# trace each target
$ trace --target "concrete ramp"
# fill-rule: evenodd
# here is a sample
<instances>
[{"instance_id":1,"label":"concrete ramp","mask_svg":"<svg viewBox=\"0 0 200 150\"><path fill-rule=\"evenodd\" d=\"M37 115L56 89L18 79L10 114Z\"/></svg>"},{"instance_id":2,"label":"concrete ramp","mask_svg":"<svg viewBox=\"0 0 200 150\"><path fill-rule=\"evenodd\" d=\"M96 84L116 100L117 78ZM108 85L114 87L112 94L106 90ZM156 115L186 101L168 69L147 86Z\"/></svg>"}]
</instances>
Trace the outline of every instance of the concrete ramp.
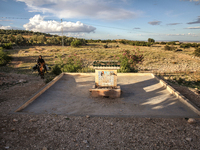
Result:
<instances>
[{"instance_id":1,"label":"concrete ramp","mask_svg":"<svg viewBox=\"0 0 200 150\"><path fill-rule=\"evenodd\" d=\"M95 78L94 74L82 74L74 73L66 74L61 77L52 85L45 91L36 98L24 108L18 109L17 112L24 113L42 114L44 113L55 114L78 115L111 116L124 116L147 117L199 117L197 113L189 107L182 102L175 94L171 94L168 89L161 84L152 74L136 74L138 73L122 74L118 73L118 77L117 81L120 86L122 90L122 94L120 98L113 99L105 98L91 98L89 90L94 84Z\"/></svg>"}]
</instances>

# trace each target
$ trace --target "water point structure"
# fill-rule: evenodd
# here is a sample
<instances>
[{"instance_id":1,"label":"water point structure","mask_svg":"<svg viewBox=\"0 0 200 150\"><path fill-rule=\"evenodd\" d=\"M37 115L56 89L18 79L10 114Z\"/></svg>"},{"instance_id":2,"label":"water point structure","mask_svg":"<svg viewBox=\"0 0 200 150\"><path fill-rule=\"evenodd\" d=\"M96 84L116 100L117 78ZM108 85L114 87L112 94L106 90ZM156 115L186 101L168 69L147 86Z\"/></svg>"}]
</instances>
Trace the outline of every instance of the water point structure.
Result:
<instances>
[{"instance_id":1,"label":"water point structure","mask_svg":"<svg viewBox=\"0 0 200 150\"><path fill-rule=\"evenodd\" d=\"M126 117L153 117L172 118L176 117L181 118L200 118L200 109L165 82L152 74L153 73L117 73L117 82L114 82L115 75L115 71L111 70L104 70L110 72L106 75L110 76L111 83L101 82L104 78L95 79L99 75L103 76L97 71L105 71L97 68L96 73L62 73L49 83L46 85L11 112L13 113L44 114L57 114L68 115L83 116L88 115L93 116ZM89 91L95 84L103 89L105 87L110 87L109 91L113 91L111 87L120 86L121 93L120 97L116 93L115 98L107 98L107 96L112 96L114 93L106 93L105 96L100 93L97 97L93 96Z\"/></svg>"},{"instance_id":2,"label":"water point structure","mask_svg":"<svg viewBox=\"0 0 200 150\"><path fill-rule=\"evenodd\" d=\"M120 66L118 62L116 61L94 61L93 66L93 67L95 70L95 84L91 90L90 88L91 96L94 97L98 97L115 98L119 98L121 94L121 91L120 86L117 85L117 69L120 69Z\"/></svg>"}]
</instances>

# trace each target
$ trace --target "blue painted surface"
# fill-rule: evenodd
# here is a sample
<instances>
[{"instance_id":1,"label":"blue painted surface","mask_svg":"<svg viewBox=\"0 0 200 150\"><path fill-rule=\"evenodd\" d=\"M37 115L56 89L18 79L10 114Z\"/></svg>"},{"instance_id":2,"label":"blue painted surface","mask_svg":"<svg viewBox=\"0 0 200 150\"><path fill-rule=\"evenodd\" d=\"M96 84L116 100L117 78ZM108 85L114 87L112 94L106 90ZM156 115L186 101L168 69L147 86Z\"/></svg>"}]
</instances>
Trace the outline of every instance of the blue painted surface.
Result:
<instances>
[{"instance_id":1,"label":"blue painted surface","mask_svg":"<svg viewBox=\"0 0 200 150\"><path fill-rule=\"evenodd\" d=\"M111 71L98 71L98 80L99 86L114 86L114 77L113 73L115 72Z\"/></svg>"}]
</instances>

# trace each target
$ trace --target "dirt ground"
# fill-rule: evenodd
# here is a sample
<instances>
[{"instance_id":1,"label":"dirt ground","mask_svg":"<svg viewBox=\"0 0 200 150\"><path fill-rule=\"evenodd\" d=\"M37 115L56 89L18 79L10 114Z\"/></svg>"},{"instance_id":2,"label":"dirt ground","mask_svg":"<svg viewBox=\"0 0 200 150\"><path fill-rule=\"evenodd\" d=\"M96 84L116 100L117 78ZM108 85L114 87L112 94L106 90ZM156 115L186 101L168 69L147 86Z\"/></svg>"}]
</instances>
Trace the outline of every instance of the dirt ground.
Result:
<instances>
[{"instance_id":1,"label":"dirt ground","mask_svg":"<svg viewBox=\"0 0 200 150\"><path fill-rule=\"evenodd\" d=\"M28 75L11 74L1 73L0 76L1 80L0 89L0 149L27 150L44 149L42 150L69 149L134 149L200 149L200 121L197 117L192 123L188 123L188 118L156 118L116 117L101 117L79 116L70 116L50 114L37 115L31 114L13 114L9 113L16 108L26 100L39 89L45 85L43 81L40 77ZM173 87L181 92L185 96L199 106L199 94L184 87L177 86Z\"/></svg>"}]
</instances>

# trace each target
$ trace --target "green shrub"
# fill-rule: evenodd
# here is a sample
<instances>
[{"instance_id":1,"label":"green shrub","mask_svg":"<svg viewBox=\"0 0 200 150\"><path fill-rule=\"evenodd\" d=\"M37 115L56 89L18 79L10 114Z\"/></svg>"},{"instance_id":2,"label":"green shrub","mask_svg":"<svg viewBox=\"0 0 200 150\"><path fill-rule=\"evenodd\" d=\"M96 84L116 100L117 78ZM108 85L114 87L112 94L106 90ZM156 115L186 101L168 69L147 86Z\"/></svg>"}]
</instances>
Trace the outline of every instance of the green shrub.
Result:
<instances>
[{"instance_id":1,"label":"green shrub","mask_svg":"<svg viewBox=\"0 0 200 150\"><path fill-rule=\"evenodd\" d=\"M108 48L108 47L107 43L105 46L104 44L104 48Z\"/></svg>"},{"instance_id":2,"label":"green shrub","mask_svg":"<svg viewBox=\"0 0 200 150\"><path fill-rule=\"evenodd\" d=\"M159 44L164 45L167 43L162 41L162 42Z\"/></svg>"},{"instance_id":3,"label":"green shrub","mask_svg":"<svg viewBox=\"0 0 200 150\"><path fill-rule=\"evenodd\" d=\"M9 56L7 52L4 52L2 47L0 47L0 66L6 65L10 60L11 62L11 57Z\"/></svg>"},{"instance_id":4,"label":"green shrub","mask_svg":"<svg viewBox=\"0 0 200 150\"><path fill-rule=\"evenodd\" d=\"M74 47L78 47L82 45L82 42L79 40L75 40L71 42L71 46Z\"/></svg>"},{"instance_id":5,"label":"green shrub","mask_svg":"<svg viewBox=\"0 0 200 150\"><path fill-rule=\"evenodd\" d=\"M120 41L119 42L119 43L124 44L126 44L126 41L122 40Z\"/></svg>"},{"instance_id":6,"label":"green shrub","mask_svg":"<svg viewBox=\"0 0 200 150\"><path fill-rule=\"evenodd\" d=\"M54 76L47 76L49 77L44 77L46 78L45 81L46 84L50 82L54 79Z\"/></svg>"},{"instance_id":7,"label":"green shrub","mask_svg":"<svg viewBox=\"0 0 200 150\"><path fill-rule=\"evenodd\" d=\"M180 48L185 48L183 49L187 48L190 48L191 44L189 43L185 43L187 44L182 44L181 43Z\"/></svg>"},{"instance_id":8,"label":"green shrub","mask_svg":"<svg viewBox=\"0 0 200 150\"><path fill-rule=\"evenodd\" d=\"M12 49L12 43L4 43L2 46L3 48L8 49Z\"/></svg>"},{"instance_id":9,"label":"green shrub","mask_svg":"<svg viewBox=\"0 0 200 150\"><path fill-rule=\"evenodd\" d=\"M78 70L77 72L86 73L90 73L95 72L95 69L89 67L85 67L83 68Z\"/></svg>"},{"instance_id":10,"label":"green shrub","mask_svg":"<svg viewBox=\"0 0 200 150\"><path fill-rule=\"evenodd\" d=\"M167 45L164 47L164 50L171 50L171 47Z\"/></svg>"},{"instance_id":11,"label":"green shrub","mask_svg":"<svg viewBox=\"0 0 200 150\"><path fill-rule=\"evenodd\" d=\"M166 45L164 48L164 50L172 51L177 49L175 48L177 47L172 46L174 45L170 46Z\"/></svg>"},{"instance_id":12,"label":"green shrub","mask_svg":"<svg viewBox=\"0 0 200 150\"><path fill-rule=\"evenodd\" d=\"M53 74L58 75L61 73L62 73L61 68L57 63L54 67L53 65L52 72Z\"/></svg>"},{"instance_id":13,"label":"green shrub","mask_svg":"<svg viewBox=\"0 0 200 150\"><path fill-rule=\"evenodd\" d=\"M121 55L119 59L120 63L120 67L119 72L125 73L130 72L137 72L136 64L137 66L137 64L142 62L144 58L142 54L138 54L136 51L132 50L133 51L132 55L131 52L128 50L123 50L122 52L124 53Z\"/></svg>"},{"instance_id":14,"label":"green shrub","mask_svg":"<svg viewBox=\"0 0 200 150\"><path fill-rule=\"evenodd\" d=\"M194 55L198 57L200 57L200 48L198 48L194 51Z\"/></svg>"},{"instance_id":15,"label":"green shrub","mask_svg":"<svg viewBox=\"0 0 200 150\"><path fill-rule=\"evenodd\" d=\"M73 55L75 56L69 56L64 59L61 59L61 70L64 72L78 72L79 69L80 71L83 67L83 63L81 59L75 54Z\"/></svg>"},{"instance_id":16,"label":"green shrub","mask_svg":"<svg viewBox=\"0 0 200 150\"><path fill-rule=\"evenodd\" d=\"M155 43L155 40L151 38L148 38L148 42L151 43Z\"/></svg>"}]
</instances>

